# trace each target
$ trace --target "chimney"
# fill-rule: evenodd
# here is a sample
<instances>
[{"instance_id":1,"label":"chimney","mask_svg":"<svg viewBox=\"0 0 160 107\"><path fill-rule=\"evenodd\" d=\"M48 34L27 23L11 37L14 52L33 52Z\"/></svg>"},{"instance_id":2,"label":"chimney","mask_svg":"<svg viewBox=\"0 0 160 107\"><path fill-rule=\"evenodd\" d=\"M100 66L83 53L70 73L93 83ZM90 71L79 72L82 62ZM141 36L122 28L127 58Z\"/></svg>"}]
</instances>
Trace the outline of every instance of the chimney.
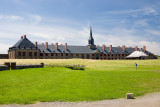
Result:
<instances>
[{"instance_id":1,"label":"chimney","mask_svg":"<svg viewBox=\"0 0 160 107\"><path fill-rule=\"evenodd\" d=\"M45 42L45 48L48 49L48 42Z\"/></svg>"},{"instance_id":2,"label":"chimney","mask_svg":"<svg viewBox=\"0 0 160 107\"><path fill-rule=\"evenodd\" d=\"M21 36L21 39L23 39L23 36Z\"/></svg>"},{"instance_id":3,"label":"chimney","mask_svg":"<svg viewBox=\"0 0 160 107\"><path fill-rule=\"evenodd\" d=\"M26 38L26 35L24 35L24 38Z\"/></svg>"},{"instance_id":4,"label":"chimney","mask_svg":"<svg viewBox=\"0 0 160 107\"><path fill-rule=\"evenodd\" d=\"M122 48L123 51L125 51L125 45L123 45Z\"/></svg>"},{"instance_id":5,"label":"chimney","mask_svg":"<svg viewBox=\"0 0 160 107\"><path fill-rule=\"evenodd\" d=\"M135 51L138 51L138 46L135 46Z\"/></svg>"},{"instance_id":6,"label":"chimney","mask_svg":"<svg viewBox=\"0 0 160 107\"><path fill-rule=\"evenodd\" d=\"M143 50L145 53L146 49L146 46L143 46Z\"/></svg>"},{"instance_id":7,"label":"chimney","mask_svg":"<svg viewBox=\"0 0 160 107\"><path fill-rule=\"evenodd\" d=\"M110 51L112 51L112 45L110 45L109 48Z\"/></svg>"},{"instance_id":8,"label":"chimney","mask_svg":"<svg viewBox=\"0 0 160 107\"><path fill-rule=\"evenodd\" d=\"M35 42L35 46L37 49L37 42Z\"/></svg>"},{"instance_id":9,"label":"chimney","mask_svg":"<svg viewBox=\"0 0 160 107\"><path fill-rule=\"evenodd\" d=\"M65 43L65 49L67 49L67 43Z\"/></svg>"},{"instance_id":10,"label":"chimney","mask_svg":"<svg viewBox=\"0 0 160 107\"><path fill-rule=\"evenodd\" d=\"M102 50L105 51L105 45L102 45Z\"/></svg>"},{"instance_id":11,"label":"chimney","mask_svg":"<svg viewBox=\"0 0 160 107\"><path fill-rule=\"evenodd\" d=\"M56 49L58 49L58 43L55 44Z\"/></svg>"}]
</instances>

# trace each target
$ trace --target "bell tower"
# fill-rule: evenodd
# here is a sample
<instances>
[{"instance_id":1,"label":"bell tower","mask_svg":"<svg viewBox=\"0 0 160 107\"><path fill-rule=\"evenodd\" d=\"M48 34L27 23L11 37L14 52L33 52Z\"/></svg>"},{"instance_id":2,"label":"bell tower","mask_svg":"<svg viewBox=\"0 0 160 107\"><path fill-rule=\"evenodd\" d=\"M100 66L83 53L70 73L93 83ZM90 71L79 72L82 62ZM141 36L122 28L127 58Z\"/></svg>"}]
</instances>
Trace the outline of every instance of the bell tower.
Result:
<instances>
[{"instance_id":1,"label":"bell tower","mask_svg":"<svg viewBox=\"0 0 160 107\"><path fill-rule=\"evenodd\" d=\"M90 35L88 40L88 44L89 48L96 48L96 46L94 44L94 40L92 34L92 28L90 26Z\"/></svg>"}]
</instances>

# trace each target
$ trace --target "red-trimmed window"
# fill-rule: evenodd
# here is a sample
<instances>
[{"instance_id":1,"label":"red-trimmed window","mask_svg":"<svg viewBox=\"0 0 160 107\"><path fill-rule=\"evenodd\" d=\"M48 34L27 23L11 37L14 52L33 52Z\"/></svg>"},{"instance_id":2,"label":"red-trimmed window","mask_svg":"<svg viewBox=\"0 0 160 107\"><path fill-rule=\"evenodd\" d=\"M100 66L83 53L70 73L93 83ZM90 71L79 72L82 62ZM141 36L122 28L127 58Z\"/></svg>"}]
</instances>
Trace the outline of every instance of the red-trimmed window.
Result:
<instances>
[{"instance_id":1,"label":"red-trimmed window","mask_svg":"<svg viewBox=\"0 0 160 107\"><path fill-rule=\"evenodd\" d=\"M23 56L26 56L26 52L23 52Z\"/></svg>"},{"instance_id":2,"label":"red-trimmed window","mask_svg":"<svg viewBox=\"0 0 160 107\"><path fill-rule=\"evenodd\" d=\"M65 55L68 56L68 54Z\"/></svg>"},{"instance_id":3,"label":"red-trimmed window","mask_svg":"<svg viewBox=\"0 0 160 107\"><path fill-rule=\"evenodd\" d=\"M32 56L32 52L29 52L29 56Z\"/></svg>"},{"instance_id":4,"label":"red-trimmed window","mask_svg":"<svg viewBox=\"0 0 160 107\"><path fill-rule=\"evenodd\" d=\"M48 53L45 53L45 56L48 56Z\"/></svg>"},{"instance_id":5,"label":"red-trimmed window","mask_svg":"<svg viewBox=\"0 0 160 107\"><path fill-rule=\"evenodd\" d=\"M54 53L51 53L51 56L54 56Z\"/></svg>"},{"instance_id":6,"label":"red-trimmed window","mask_svg":"<svg viewBox=\"0 0 160 107\"><path fill-rule=\"evenodd\" d=\"M34 52L34 56L37 56L37 52Z\"/></svg>"},{"instance_id":7,"label":"red-trimmed window","mask_svg":"<svg viewBox=\"0 0 160 107\"><path fill-rule=\"evenodd\" d=\"M18 52L18 56L21 56L21 52Z\"/></svg>"},{"instance_id":8,"label":"red-trimmed window","mask_svg":"<svg viewBox=\"0 0 160 107\"><path fill-rule=\"evenodd\" d=\"M103 55L106 56L106 54Z\"/></svg>"},{"instance_id":9,"label":"red-trimmed window","mask_svg":"<svg viewBox=\"0 0 160 107\"><path fill-rule=\"evenodd\" d=\"M102 54L99 55L102 56Z\"/></svg>"},{"instance_id":10,"label":"red-trimmed window","mask_svg":"<svg viewBox=\"0 0 160 107\"><path fill-rule=\"evenodd\" d=\"M40 53L40 56L43 56L43 53Z\"/></svg>"}]
</instances>

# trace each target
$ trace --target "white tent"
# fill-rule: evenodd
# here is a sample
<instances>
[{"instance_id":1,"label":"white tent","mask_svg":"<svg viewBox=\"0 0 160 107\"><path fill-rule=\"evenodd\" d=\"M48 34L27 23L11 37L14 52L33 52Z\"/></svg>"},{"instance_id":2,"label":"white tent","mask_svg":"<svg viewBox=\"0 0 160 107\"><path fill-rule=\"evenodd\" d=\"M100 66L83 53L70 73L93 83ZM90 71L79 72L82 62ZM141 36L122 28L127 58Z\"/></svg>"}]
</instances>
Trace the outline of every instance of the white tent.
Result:
<instances>
[{"instance_id":1,"label":"white tent","mask_svg":"<svg viewBox=\"0 0 160 107\"><path fill-rule=\"evenodd\" d=\"M130 54L130 55L125 58L128 59L148 59L150 57L143 52L141 51L134 51L134 52Z\"/></svg>"}]
</instances>

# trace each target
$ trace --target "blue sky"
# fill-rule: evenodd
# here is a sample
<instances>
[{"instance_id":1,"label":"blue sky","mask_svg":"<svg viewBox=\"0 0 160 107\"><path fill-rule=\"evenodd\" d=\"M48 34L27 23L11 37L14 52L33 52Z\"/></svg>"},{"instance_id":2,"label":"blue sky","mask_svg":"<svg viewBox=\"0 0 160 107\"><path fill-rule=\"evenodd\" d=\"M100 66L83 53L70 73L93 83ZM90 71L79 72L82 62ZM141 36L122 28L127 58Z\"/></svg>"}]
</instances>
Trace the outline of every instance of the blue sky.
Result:
<instances>
[{"instance_id":1,"label":"blue sky","mask_svg":"<svg viewBox=\"0 0 160 107\"><path fill-rule=\"evenodd\" d=\"M101 45L105 44L107 47L108 45L119 46L126 45L126 47L136 47L134 46L142 47L145 45L147 49L155 54L160 54L160 0L0 0L0 47L1 45L0 53L7 53L8 48L15 44L20 38L20 36L26 34L29 39L33 42L38 41L38 43L43 43L45 42L54 43L58 42L60 44L68 43L68 45L87 45L89 34L89 27L92 26L93 30L93 36L95 39L95 45Z\"/></svg>"}]
</instances>

